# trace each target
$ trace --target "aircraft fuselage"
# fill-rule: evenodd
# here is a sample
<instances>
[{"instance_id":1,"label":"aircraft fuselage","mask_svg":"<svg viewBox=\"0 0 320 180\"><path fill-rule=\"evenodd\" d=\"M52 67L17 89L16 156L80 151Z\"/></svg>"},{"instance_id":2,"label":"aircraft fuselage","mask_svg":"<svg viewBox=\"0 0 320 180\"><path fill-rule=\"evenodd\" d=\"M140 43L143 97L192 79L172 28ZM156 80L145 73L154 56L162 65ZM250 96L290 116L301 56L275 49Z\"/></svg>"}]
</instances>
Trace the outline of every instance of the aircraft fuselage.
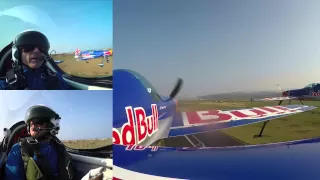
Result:
<instances>
[{"instance_id":1,"label":"aircraft fuselage","mask_svg":"<svg viewBox=\"0 0 320 180\"><path fill-rule=\"evenodd\" d=\"M283 96L285 97L287 96L296 97L300 100L311 101L316 101L320 100L320 87L315 87L313 88L306 88L291 90L283 92Z\"/></svg>"},{"instance_id":2,"label":"aircraft fuselage","mask_svg":"<svg viewBox=\"0 0 320 180\"><path fill-rule=\"evenodd\" d=\"M114 85L118 91L114 91L114 97L117 97L117 101L114 102L114 121L113 132L114 144L131 145L143 145L147 146L158 140L166 137L169 133L172 122L176 113L176 101L171 98L158 95L155 90L148 81L138 74L124 70L113 70L115 84Z\"/></svg>"}]
</instances>

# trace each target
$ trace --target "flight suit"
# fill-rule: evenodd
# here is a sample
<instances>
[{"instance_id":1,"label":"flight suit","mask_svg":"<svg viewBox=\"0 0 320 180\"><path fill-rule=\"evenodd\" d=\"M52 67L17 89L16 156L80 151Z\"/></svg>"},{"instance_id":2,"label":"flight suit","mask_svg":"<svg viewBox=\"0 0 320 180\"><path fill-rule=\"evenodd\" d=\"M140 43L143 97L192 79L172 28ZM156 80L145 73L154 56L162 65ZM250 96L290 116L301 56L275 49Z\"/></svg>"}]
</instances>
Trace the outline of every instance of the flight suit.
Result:
<instances>
[{"instance_id":1,"label":"flight suit","mask_svg":"<svg viewBox=\"0 0 320 180\"><path fill-rule=\"evenodd\" d=\"M71 160L72 161L71 157L62 145L56 141L35 142L32 137L27 137L22 139L12 147L7 159L5 170L5 179L12 180L19 179L36 180L72 180L74 177L74 171ZM30 143L27 142L30 141Z\"/></svg>"},{"instance_id":2,"label":"flight suit","mask_svg":"<svg viewBox=\"0 0 320 180\"><path fill-rule=\"evenodd\" d=\"M24 167L24 163L22 159L21 152L21 147L17 142L12 148L8 156L5 168L5 180L25 180L26 178L26 173ZM58 176L59 174L58 154L56 150L52 146L47 143L40 143L40 152L46 157L49 162L53 175ZM34 156L34 160L36 161L36 159Z\"/></svg>"},{"instance_id":3,"label":"flight suit","mask_svg":"<svg viewBox=\"0 0 320 180\"><path fill-rule=\"evenodd\" d=\"M68 85L64 80L60 74L51 72L49 74L45 67L41 67L38 69L32 70L24 66L23 68L24 70L24 76L26 77L27 81L27 88L30 90L47 90L51 89L56 90L65 90L69 89ZM4 80L0 80L0 89L5 90L8 86L7 82Z\"/></svg>"}]
</instances>

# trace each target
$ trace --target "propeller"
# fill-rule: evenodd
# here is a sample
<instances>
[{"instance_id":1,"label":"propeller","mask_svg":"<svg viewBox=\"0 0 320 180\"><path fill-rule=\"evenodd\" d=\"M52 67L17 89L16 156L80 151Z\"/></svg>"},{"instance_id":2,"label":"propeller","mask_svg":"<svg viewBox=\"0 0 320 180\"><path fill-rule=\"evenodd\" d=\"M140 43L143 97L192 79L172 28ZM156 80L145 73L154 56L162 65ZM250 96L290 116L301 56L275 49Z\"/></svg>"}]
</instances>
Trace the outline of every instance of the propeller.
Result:
<instances>
[{"instance_id":1,"label":"propeller","mask_svg":"<svg viewBox=\"0 0 320 180\"><path fill-rule=\"evenodd\" d=\"M277 84L276 85L281 92L281 93L285 91L279 86L281 85Z\"/></svg>"},{"instance_id":2,"label":"propeller","mask_svg":"<svg viewBox=\"0 0 320 180\"><path fill-rule=\"evenodd\" d=\"M179 92L181 89L183 82L184 81L180 78L178 78L176 85L175 84L174 88L170 94L170 98L174 98Z\"/></svg>"}]
</instances>

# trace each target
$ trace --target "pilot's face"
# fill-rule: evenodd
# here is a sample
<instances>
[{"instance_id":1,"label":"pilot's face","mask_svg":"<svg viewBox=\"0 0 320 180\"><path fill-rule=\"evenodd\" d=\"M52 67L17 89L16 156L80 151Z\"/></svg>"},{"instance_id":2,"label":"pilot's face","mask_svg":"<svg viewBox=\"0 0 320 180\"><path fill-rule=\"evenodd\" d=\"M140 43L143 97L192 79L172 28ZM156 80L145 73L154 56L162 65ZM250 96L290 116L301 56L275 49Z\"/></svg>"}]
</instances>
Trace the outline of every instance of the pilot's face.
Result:
<instances>
[{"instance_id":1,"label":"pilot's face","mask_svg":"<svg viewBox=\"0 0 320 180\"><path fill-rule=\"evenodd\" d=\"M40 137L48 132L47 130L43 130L39 131L34 130L34 128L47 128L47 123L36 123L32 121L30 123L30 135L35 138L36 138Z\"/></svg>"},{"instance_id":2,"label":"pilot's face","mask_svg":"<svg viewBox=\"0 0 320 180\"><path fill-rule=\"evenodd\" d=\"M22 53L21 52L21 57L22 63L32 69L36 69L40 68L43 63L45 58L45 54L41 52L40 48L31 45L29 46L30 45L21 47Z\"/></svg>"}]
</instances>

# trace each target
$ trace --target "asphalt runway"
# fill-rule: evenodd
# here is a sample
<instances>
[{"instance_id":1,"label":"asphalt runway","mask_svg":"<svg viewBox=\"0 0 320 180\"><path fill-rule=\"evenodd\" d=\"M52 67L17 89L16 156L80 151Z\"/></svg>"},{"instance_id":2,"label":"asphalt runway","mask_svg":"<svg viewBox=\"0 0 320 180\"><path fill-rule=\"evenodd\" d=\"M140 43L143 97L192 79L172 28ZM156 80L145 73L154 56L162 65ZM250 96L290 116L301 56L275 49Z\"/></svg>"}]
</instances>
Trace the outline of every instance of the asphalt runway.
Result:
<instances>
[{"instance_id":1,"label":"asphalt runway","mask_svg":"<svg viewBox=\"0 0 320 180\"><path fill-rule=\"evenodd\" d=\"M165 146L170 147L217 147L234 146L239 146L248 144L246 143L226 134L220 131L215 131L213 132L209 132L191 135L175 137L164 139Z\"/></svg>"}]
</instances>

